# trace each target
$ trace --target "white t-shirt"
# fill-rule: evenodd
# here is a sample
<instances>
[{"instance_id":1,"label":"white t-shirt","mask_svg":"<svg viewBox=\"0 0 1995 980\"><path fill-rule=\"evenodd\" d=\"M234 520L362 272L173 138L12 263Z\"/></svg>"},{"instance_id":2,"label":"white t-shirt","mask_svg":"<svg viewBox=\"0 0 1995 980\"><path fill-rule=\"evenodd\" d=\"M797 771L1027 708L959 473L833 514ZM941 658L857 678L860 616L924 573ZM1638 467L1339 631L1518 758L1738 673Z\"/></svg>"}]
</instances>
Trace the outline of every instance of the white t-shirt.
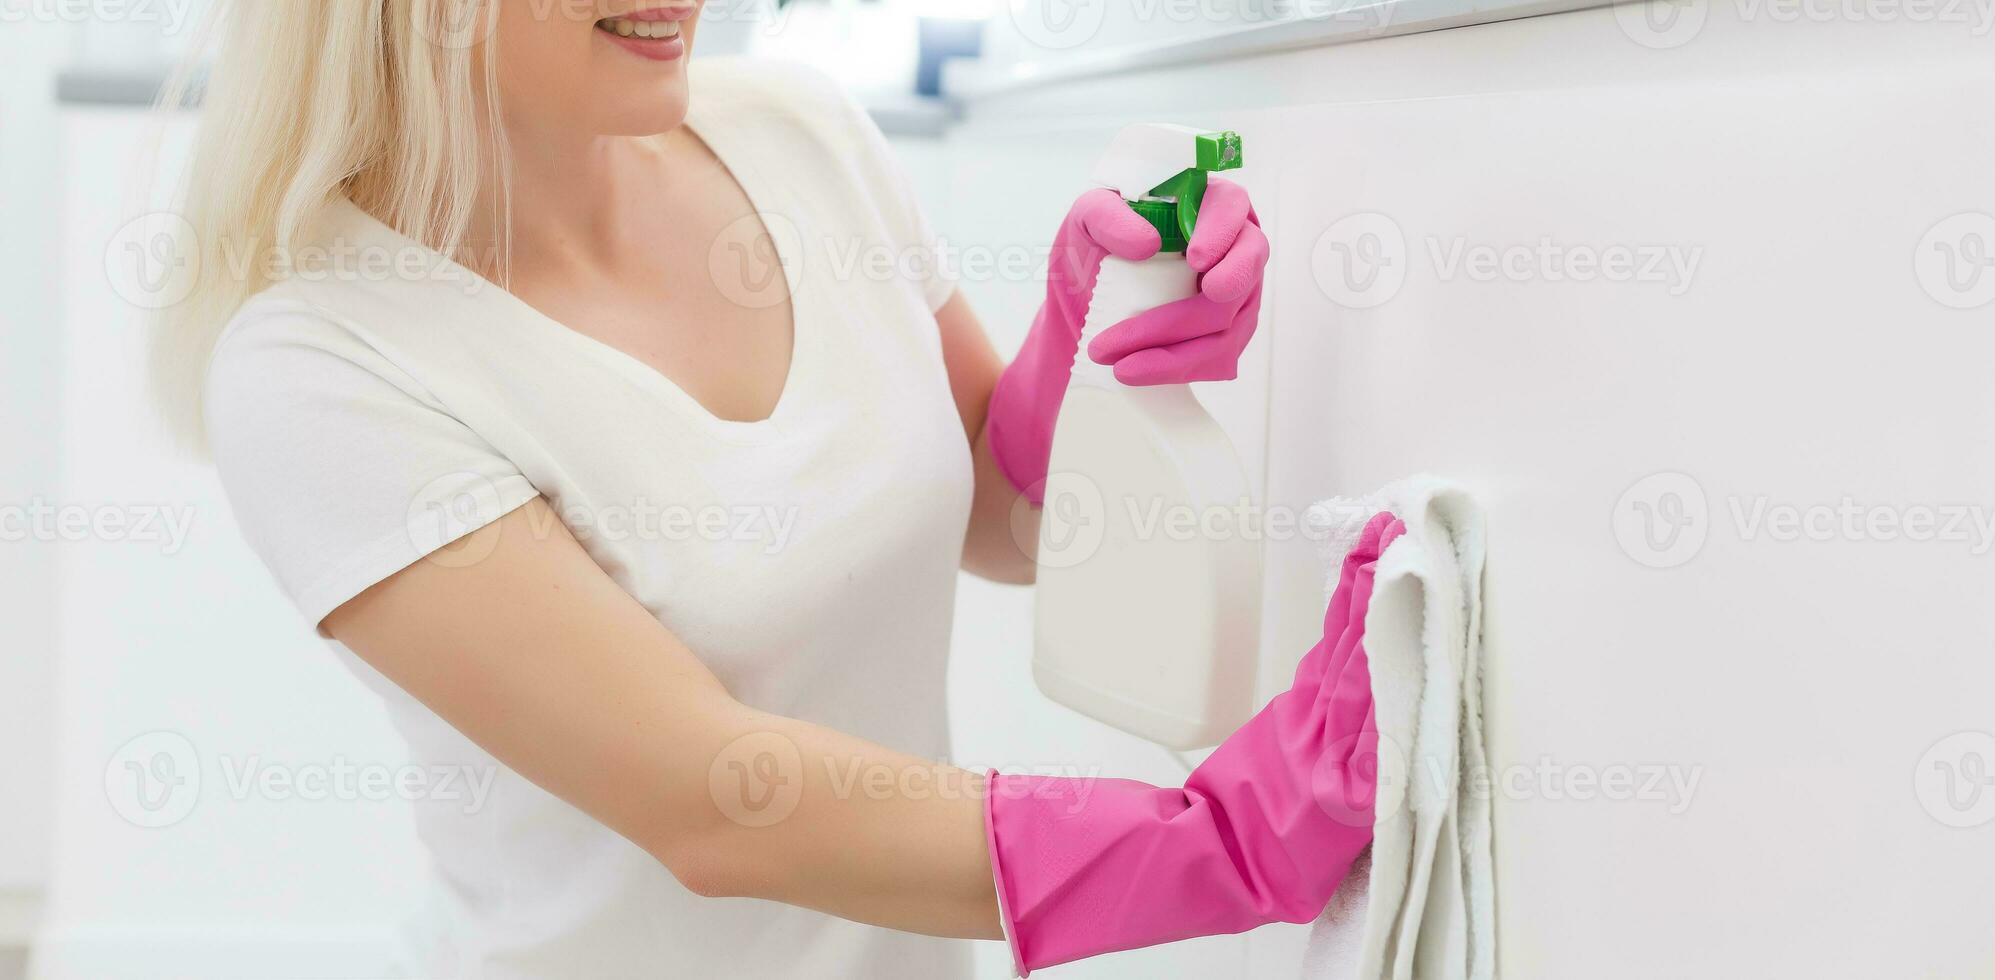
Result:
<instances>
[{"instance_id":1,"label":"white t-shirt","mask_svg":"<svg viewBox=\"0 0 1995 980\"><path fill-rule=\"evenodd\" d=\"M960 553L972 492L971 458L950 392L933 314L951 294L923 220L877 128L824 77L792 66L696 59L689 123L743 184L778 244L792 288L796 342L788 381L771 418L754 422L722 421L645 363L565 327L342 202L313 229L317 265L253 298L231 323L213 359L205 392L214 456L242 531L309 622L446 543L540 495L568 522L601 568L693 649L743 703L828 726L922 757L947 757L944 672ZM415 925L415 973L506 978L737 977L945 978L970 974L967 944L873 928L773 902L698 898L641 849L501 765L335 642L332 647L383 696L416 764L498 773L477 813L461 799L417 803L418 831L434 856L434 912Z\"/></svg>"}]
</instances>

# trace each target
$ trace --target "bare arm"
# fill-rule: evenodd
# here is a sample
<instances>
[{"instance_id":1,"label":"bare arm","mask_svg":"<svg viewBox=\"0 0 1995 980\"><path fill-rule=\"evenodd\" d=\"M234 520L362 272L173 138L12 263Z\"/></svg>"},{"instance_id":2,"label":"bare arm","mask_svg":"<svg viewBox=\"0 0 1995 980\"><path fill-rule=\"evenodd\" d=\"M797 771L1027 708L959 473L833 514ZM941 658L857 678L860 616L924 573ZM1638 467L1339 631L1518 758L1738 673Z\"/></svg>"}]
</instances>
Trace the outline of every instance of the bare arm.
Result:
<instances>
[{"instance_id":1,"label":"bare arm","mask_svg":"<svg viewBox=\"0 0 1995 980\"><path fill-rule=\"evenodd\" d=\"M1037 509L1020 502L1020 495L997 467L984 427L991 395L1005 366L960 290L936 313L948 373L958 410L974 451L975 493L965 544L963 567L978 576L1002 582L1026 584L1034 580L1039 515Z\"/></svg>"},{"instance_id":2,"label":"bare arm","mask_svg":"<svg viewBox=\"0 0 1995 980\"><path fill-rule=\"evenodd\" d=\"M642 847L696 894L772 899L867 923L943 937L1001 938L984 833L981 775L900 754L826 728L754 710L736 701L695 655L595 564L543 501L535 500L455 545L456 562L420 561L339 607L323 623L329 633L501 761ZM730 803L741 766L753 773L763 752L775 760L776 805L752 813ZM799 785L801 794L785 798L781 788Z\"/></svg>"}]
</instances>

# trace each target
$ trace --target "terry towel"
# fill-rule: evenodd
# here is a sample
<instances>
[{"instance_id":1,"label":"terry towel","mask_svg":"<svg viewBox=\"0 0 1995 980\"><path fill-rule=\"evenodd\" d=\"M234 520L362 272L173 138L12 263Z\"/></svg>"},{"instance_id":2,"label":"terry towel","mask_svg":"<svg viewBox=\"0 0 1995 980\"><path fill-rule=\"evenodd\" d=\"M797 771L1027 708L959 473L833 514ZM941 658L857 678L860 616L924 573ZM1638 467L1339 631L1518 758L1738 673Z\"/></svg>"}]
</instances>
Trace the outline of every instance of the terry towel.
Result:
<instances>
[{"instance_id":1,"label":"terry towel","mask_svg":"<svg viewBox=\"0 0 1995 980\"><path fill-rule=\"evenodd\" d=\"M1360 860L1313 928L1300 975L1309 980L1492 980L1495 968L1491 829L1480 686L1481 603L1484 537L1481 513L1469 493L1436 478L1418 477L1395 483L1368 497L1330 499L1312 507L1308 522L1326 540L1331 569L1337 568L1371 516L1390 510L1407 529L1380 557L1365 627L1380 744L1375 836L1368 861Z\"/></svg>"}]
</instances>

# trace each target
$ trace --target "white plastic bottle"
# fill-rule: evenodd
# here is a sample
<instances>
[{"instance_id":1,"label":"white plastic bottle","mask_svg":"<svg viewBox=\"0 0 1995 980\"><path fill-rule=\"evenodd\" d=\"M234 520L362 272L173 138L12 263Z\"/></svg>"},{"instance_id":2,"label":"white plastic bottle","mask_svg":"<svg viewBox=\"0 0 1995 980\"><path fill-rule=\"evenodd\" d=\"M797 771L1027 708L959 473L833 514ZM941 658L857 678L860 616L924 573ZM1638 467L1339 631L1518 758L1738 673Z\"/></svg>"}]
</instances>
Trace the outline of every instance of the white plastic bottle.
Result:
<instances>
[{"instance_id":1,"label":"white plastic bottle","mask_svg":"<svg viewBox=\"0 0 1995 980\"><path fill-rule=\"evenodd\" d=\"M1254 704L1261 574L1259 544L1238 526L1238 509L1250 503L1250 484L1231 442L1186 385L1126 387L1085 354L1098 333L1143 310L1194 294L1198 281L1183 255L1209 171L1238 167L1241 153L1237 135L1152 124L1124 129L1096 171L1096 182L1115 189L1161 231L1166 250L1143 262L1106 258L1095 287L1068 391L1056 427L1042 514L1035 606L1035 680L1049 698L1111 725L1174 749L1214 745L1251 716Z\"/></svg>"}]
</instances>

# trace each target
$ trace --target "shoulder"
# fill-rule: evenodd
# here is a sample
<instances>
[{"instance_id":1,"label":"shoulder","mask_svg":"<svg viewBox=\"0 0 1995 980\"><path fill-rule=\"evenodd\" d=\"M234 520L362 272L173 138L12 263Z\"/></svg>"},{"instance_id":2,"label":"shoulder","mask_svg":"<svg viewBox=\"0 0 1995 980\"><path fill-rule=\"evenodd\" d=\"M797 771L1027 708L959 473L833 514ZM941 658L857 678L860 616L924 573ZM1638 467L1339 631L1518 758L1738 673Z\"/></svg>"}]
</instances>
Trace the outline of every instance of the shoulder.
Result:
<instances>
[{"instance_id":1,"label":"shoulder","mask_svg":"<svg viewBox=\"0 0 1995 980\"><path fill-rule=\"evenodd\" d=\"M324 424L331 415L384 400L431 403L427 393L368 337L338 315L306 299L303 291L281 282L249 299L224 327L210 355L201 390L205 427L217 450L241 434L259 432L280 421L298 431L305 422Z\"/></svg>"},{"instance_id":2,"label":"shoulder","mask_svg":"<svg viewBox=\"0 0 1995 980\"><path fill-rule=\"evenodd\" d=\"M508 512L537 493L513 463L438 402L398 361L339 315L300 299L300 290L281 283L247 302L229 322L210 359L203 391L203 411L212 461L238 528L309 621L317 623L337 606L455 537ZM479 509L471 522L437 523L457 501L475 500Z\"/></svg>"},{"instance_id":3,"label":"shoulder","mask_svg":"<svg viewBox=\"0 0 1995 980\"><path fill-rule=\"evenodd\" d=\"M273 371L315 361L353 361L365 358L373 348L335 314L306 298L304 291L288 280L274 285L247 300L221 331L208 361L205 388L210 397L233 386L265 381Z\"/></svg>"},{"instance_id":4,"label":"shoulder","mask_svg":"<svg viewBox=\"0 0 1995 980\"><path fill-rule=\"evenodd\" d=\"M852 152L864 146L872 119L838 82L817 68L796 62L740 56L696 59L691 66L692 112L699 121L719 120L786 132L840 152Z\"/></svg>"},{"instance_id":5,"label":"shoulder","mask_svg":"<svg viewBox=\"0 0 1995 980\"><path fill-rule=\"evenodd\" d=\"M339 344L358 341L336 315L319 305L293 280L278 282L250 297L233 315L218 336L211 365L239 360L251 351L289 343Z\"/></svg>"}]
</instances>

